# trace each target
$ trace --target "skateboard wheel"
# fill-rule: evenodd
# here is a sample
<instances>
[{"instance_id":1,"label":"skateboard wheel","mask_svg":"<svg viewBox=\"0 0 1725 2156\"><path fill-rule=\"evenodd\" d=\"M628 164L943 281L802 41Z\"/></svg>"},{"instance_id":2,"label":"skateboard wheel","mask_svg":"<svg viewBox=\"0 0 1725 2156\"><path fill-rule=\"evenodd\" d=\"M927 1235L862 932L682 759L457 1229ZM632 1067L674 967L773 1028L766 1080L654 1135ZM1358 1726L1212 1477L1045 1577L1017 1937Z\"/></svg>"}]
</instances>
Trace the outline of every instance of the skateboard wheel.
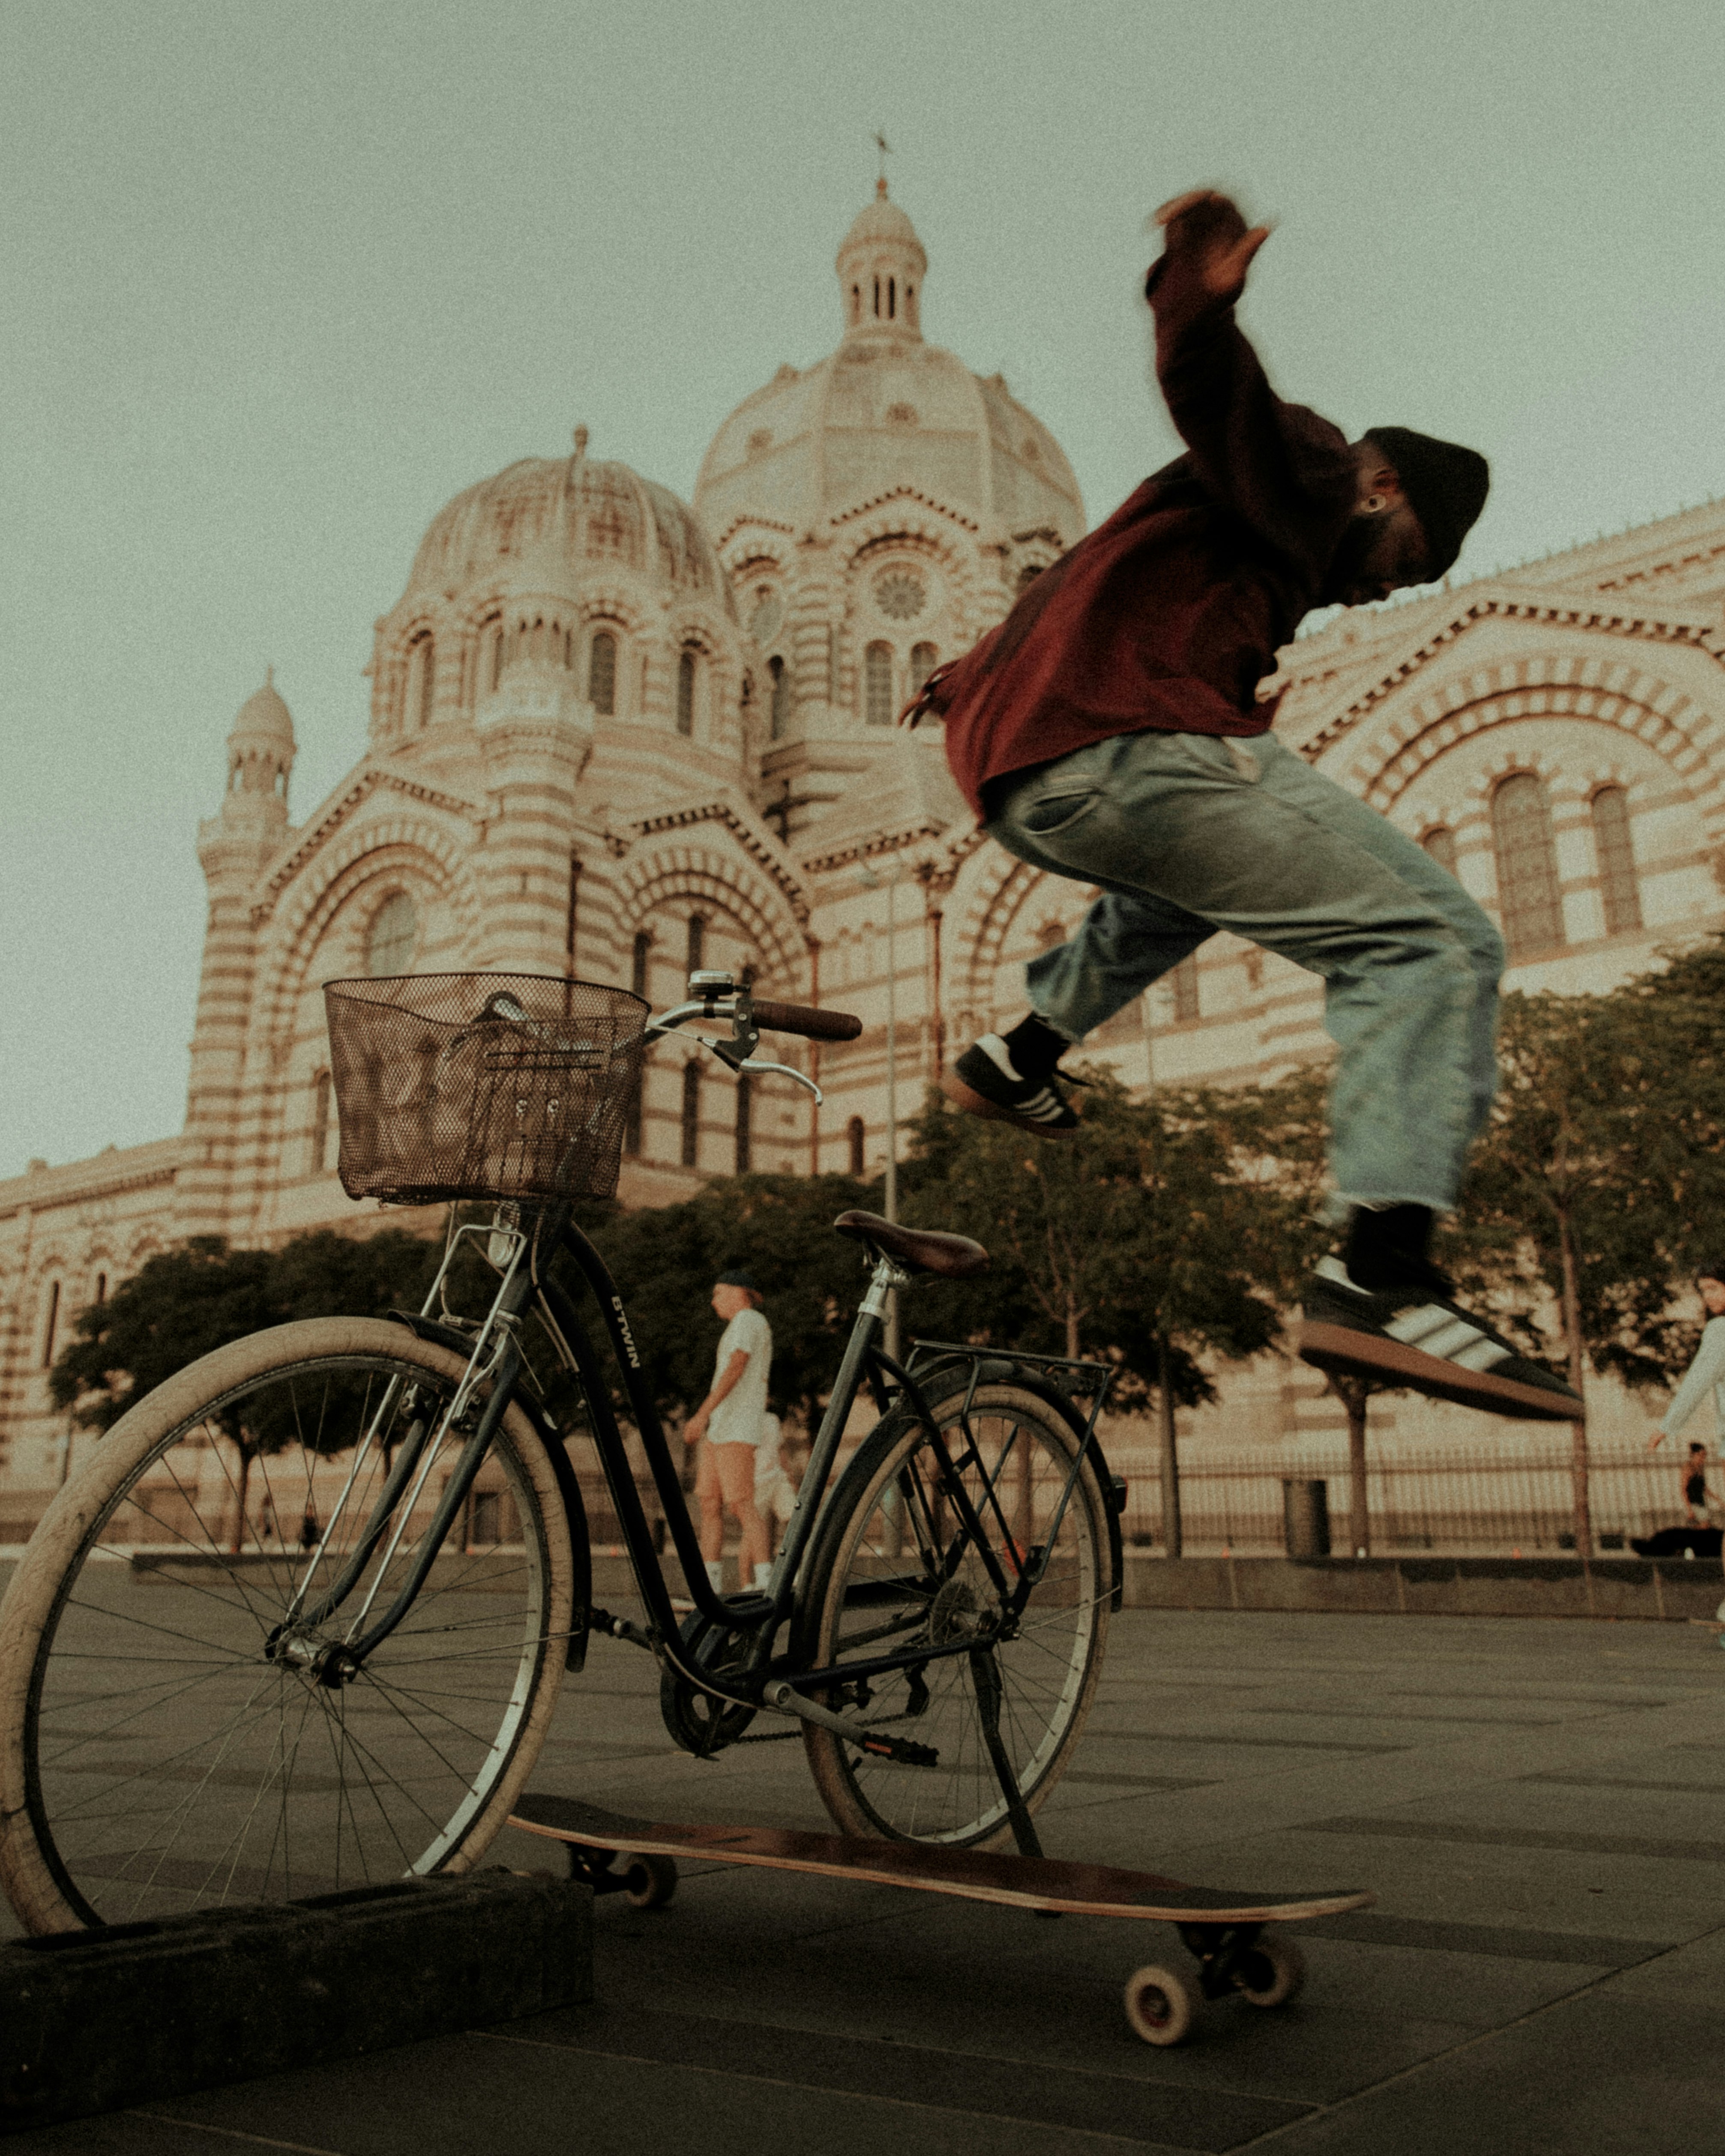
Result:
<instances>
[{"instance_id":1,"label":"skateboard wheel","mask_svg":"<svg viewBox=\"0 0 1725 2156\"><path fill-rule=\"evenodd\" d=\"M1135 2034L1146 2042L1159 2047L1170 2047L1183 2041L1192 2029L1197 2004L1191 1990L1180 1977L1163 1968L1153 1965L1137 1969L1127 1981L1122 1999L1127 2018Z\"/></svg>"},{"instance_id":2,"label":"skateboard wheel","mask_svg":"<svg viewBox=\"0 0 1725 2156\"><path fill-rule=\"evenodd\" d=\"M1306 1965L1302 1952L1293 1940L1268 1929L1261 1933L1244 1958L1234 1979L1240 1993L1253 2006L1267 2009L1284 2005L1299 1994L1306 1978Z\"/></svg>"},{"instance_id":3,"label":"skateboard wheel","mask_svg":"<svg viewBox=\"0 0 1725 2156\"><path fill-rule=\"evenodd\" d=\"M666 1856L624 1852L616 1858L616 1867L625 1877L624 1897L631 1907L644 1910L664 1907L672 1900L680 1878L675 1861Z\"/></svg>"}]
</instances>

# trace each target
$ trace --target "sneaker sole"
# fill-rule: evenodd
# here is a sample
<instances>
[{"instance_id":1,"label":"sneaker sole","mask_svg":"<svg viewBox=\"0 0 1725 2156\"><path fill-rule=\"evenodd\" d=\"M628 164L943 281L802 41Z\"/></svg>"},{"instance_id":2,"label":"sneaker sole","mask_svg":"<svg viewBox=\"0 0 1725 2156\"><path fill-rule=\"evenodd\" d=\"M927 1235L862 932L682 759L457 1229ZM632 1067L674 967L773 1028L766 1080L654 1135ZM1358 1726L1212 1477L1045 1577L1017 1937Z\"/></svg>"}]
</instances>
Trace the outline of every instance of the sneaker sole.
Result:
<instances>
[{"instance_id":1,"label":"sneaker sole","mask_svg":"<svg viewBox=\"0 0 1725 2156\"><path fill-rule=\"evenodd\" d=\"M963 1111L983 1119L1005 1122L1044 1140L1051 1141L1070 1137L1071 1130L1050 1127L988 1100L951 1071L942 1074L939 1082L942 1092Z\"/></svg>"},{"instance_id":2,"label":"sneaker sole","mask_svg":"<svg viewBox=\"0 0 1725 2156\"><path fill-rule=\"evenodd\" d=\"M1394 1339L1321 1321L1304 1321L1300 1328L1297 1349L1301 1359L1320 1369L1376 1378L1461 1405L1512 1418L1574 1423L1584 1419L1580 1403L1567 1404L1543 1389L1486 1373L1472 1373Z\"/></svg>"}]
</instances>

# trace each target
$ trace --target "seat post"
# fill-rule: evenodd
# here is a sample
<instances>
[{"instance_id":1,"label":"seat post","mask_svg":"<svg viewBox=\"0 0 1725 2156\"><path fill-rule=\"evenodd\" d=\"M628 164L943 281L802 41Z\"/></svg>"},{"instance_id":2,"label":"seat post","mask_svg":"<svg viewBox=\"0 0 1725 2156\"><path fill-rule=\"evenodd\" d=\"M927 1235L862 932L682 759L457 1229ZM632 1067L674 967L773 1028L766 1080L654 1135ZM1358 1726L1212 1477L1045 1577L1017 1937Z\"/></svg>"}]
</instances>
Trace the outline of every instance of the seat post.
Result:
<instances>
[{"instance_id":1,"label":"seat post","mask_svg":"<svg viewBox=\"0 0 1725 2156\"><path fill-rule=\"evenodd\" d=\"M776 1603L796 1573L808 1544L866 1365L868 1352L885 1312L891 1291L909 1277L881 1253L875 1251L869 1286L862 1301L816 1436L782 1547L776 1558L769 1590Z\"/></svg>"}]
</instances>

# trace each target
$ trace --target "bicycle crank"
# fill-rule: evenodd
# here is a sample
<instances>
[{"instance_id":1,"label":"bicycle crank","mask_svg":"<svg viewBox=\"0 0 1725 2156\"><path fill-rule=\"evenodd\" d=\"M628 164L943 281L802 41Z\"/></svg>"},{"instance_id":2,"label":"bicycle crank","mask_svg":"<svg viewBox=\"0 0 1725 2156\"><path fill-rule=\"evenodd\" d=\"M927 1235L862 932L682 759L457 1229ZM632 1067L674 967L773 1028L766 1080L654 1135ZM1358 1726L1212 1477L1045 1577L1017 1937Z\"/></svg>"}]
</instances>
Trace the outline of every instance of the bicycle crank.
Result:
<instances>
[{"instance_id":1,"label":"bicycle crank","mask_svg":"<svg viewBox=\"0 0 1725 2156\"><path fill-rule=\"evenodd\" d=\"M781 1681L768 1686L762 1697L768 1706L839 1736L866 1753L897 1763L925 1768L937 1767L940 1758L937 1749L857 1723L802 1697L788 1682Z\"/></svg>"}]
</instances>

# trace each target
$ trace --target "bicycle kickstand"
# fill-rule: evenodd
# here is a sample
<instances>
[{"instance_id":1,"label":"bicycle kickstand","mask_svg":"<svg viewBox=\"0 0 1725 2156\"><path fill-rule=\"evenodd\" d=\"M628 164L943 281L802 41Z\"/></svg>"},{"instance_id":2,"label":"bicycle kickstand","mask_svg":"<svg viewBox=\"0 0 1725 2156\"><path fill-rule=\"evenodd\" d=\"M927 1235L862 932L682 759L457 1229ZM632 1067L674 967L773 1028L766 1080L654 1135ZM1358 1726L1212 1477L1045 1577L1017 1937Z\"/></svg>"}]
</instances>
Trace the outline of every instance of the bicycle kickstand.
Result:
<instances>
[{"instance_id":1,"label":"bicycle kickstand","mask_svg":"<svg viewBox=\"0 0 1725 2156\"><path fill-rule=\"evenodd\" d=\"M980 1645L971 1647L969 1658L984 1741L1004 1799L1015 1843L1021 1856L1040 1858L1044 1855L1033 1820L1025 1804L1000 1732L999 1718L1004 1691L999 1667L992 1645Z\"/></svg>"}]
</instances>

